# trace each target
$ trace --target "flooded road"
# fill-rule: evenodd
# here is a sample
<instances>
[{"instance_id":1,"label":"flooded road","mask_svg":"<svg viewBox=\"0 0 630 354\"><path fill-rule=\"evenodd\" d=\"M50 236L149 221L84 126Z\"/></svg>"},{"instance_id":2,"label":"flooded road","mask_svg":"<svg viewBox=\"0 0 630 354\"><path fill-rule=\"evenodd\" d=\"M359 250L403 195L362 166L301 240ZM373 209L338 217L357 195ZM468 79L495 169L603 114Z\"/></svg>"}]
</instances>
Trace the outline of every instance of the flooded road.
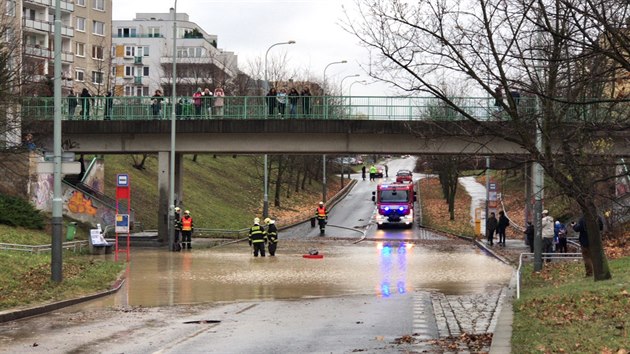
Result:
<instances>
[{"instance_id":1,"label":"flooded road","mask_svg":"<svg viewBox=\"0 0 630 354\"><path fill-rule=\"evenodd\" d=\"M461 294L480 293L492 287L503 286L511 275L511 268L484 254L467 243L453 239L419 243L391 242L363 242L356 244L348 242L319 240L307 241L281 241L277 257L253 258L246 243L232 245L210 249L197 249L189 253L172 253L149 250L134 252L126 276L126 284L117 295L95 302L90 306L161 306L218 302L282 299L295 299L352 295L392 296L417 290L437 291L446 294ZM301 257L310 249L316 249L325 257L321 259L308 259Z\"/></svg>"}]
</instances>

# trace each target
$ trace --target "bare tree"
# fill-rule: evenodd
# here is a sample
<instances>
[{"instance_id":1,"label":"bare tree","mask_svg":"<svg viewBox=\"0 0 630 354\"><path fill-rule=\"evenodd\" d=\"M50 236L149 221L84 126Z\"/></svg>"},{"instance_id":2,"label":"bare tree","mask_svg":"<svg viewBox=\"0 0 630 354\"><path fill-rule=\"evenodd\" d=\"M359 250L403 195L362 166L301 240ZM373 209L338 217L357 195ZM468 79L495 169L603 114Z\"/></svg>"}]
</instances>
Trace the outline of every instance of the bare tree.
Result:
<instances>
[{"instance_id":1,"label":"bare tree","mask_svg":"<svg viewBox=\"0 0 630 354\"><path fill-rule=\"evenodd\" d=\"M371 75L410 93L427 93L439 99L465 119L492 136L520 145L530 153L531 160L539 162L556 184L580 206L586 222L594 265L594 280L611 279L597 222L597 186L615 177L608 173L615 160L610 152L614 146L607 136L628 131L629 117L624 100L607 94L619 70L628 70L628 30L624 21L629 5L625 2L609 0L478 0L472 2L431 0L420 2L356 0L356 7L363 21L346 21L346 27L377 55L371 65ZM437 78L442 76L467 83L476 96L485 95L497 106L489 104L487 113L481 115L470 111L465 105L450 98ZM535 133L537 127L542 132L543 144L541 149L537 148ZM506 121L498 130L492 119Z\"/></svg>"}]
</instances>

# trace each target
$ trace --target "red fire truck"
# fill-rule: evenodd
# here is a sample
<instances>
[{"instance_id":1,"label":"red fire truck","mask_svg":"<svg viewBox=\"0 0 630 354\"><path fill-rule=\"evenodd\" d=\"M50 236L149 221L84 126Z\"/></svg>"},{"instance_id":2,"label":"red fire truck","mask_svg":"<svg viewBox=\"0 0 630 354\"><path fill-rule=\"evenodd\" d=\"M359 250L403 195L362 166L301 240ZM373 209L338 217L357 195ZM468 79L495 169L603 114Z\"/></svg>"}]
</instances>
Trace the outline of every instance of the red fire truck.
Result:
<instances>
[{"instance_id":1,"label":"red fire truck","mask_svg":"<svg viewBox=\"0 0 630 354\"><path fill-rule=\"evenodd\" d=\"M412 227L414 219L414 204L417 199L414 183L395 183L391 184L379 184L376 191L372 193L372 200L377 204L376 220L378 229L382 228L385 224L394 225L404 225L408 227Z\"/></svg>"}]
</instances>

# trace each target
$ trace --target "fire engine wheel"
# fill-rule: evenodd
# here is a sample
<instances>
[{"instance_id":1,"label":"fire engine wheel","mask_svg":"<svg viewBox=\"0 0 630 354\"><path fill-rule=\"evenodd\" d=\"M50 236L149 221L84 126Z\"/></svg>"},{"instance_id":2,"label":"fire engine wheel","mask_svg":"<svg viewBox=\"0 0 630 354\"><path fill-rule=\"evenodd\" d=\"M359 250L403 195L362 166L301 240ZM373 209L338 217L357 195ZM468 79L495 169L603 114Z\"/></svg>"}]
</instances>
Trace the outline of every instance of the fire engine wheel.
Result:
<instances>
[{"instance_id":1,"label":"fire engine wheel","mask_svg":"<svg viewBox=\"0 0 630 354\"><path fill-rule=\"evenodd\" d=\"M383 229L383 225L381 224L377 224L377 229Z\"/></svg>"}]
</instances>

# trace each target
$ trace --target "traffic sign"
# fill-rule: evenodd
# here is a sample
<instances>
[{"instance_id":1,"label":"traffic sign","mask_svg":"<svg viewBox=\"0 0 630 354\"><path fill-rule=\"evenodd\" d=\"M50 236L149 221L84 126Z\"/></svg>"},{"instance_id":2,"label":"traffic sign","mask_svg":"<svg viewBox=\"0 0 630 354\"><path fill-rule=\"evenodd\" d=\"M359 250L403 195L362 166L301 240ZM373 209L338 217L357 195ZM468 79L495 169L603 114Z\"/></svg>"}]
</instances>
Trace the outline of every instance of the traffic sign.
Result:
<instances>
[{"instance_id":1,"label":"traffic sign","mask_svg":"<svg viewBox=\"0 0 630 354\"><path fill-rule=\"evenodd\" d=\"M117 177L117 187L128 187L129 185L129 178L128 174L118 174Z\"/></svg>"},{"instance_id":2,"label":"traffic sign","mask_svg":"<svg viewBox=\"0 0 630 354\"><path fill-rule=\"evenodd\" d=\"M128 233L129 231L129 214L116 214L115 223L115 232L118 233Z\"/></svg>"}]
</instances>

